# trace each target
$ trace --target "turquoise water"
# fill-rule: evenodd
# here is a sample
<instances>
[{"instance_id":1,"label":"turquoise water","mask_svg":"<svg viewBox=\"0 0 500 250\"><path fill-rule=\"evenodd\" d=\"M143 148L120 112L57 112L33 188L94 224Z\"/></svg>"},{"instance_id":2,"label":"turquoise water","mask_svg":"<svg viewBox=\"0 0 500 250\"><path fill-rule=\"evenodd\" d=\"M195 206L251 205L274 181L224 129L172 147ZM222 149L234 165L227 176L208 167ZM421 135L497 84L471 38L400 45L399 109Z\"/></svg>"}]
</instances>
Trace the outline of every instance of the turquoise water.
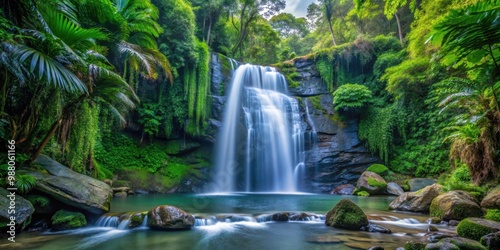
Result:
<instances>
[{"instance_id":1,"label":"turquoise water","mask_svg":"<svg viewBox=\"0 0 500 250\"><path fill-rule=\"evenodd\" d=\"M207 226L196 226L192 230L175 232L153 231L144 227L131 230L118 230L117 228L90 226L82 229L60 232L34 233L23 233L19 235L15 244L0 244L0 249L102 249L106 250L143 249L170 249L174 250L193 249L288 249L366 249L371 246L378 245L383 246L387 249L395 249L409 240L424 240L428 225L424 222L428 216L422 215L391 212L386 209L393 197L366 197L299 194L230 194L208 195L189 195L171 194L169 195L138 195L125 198L113 198L111 212L145 211L159 205L171 205L176 206L198 217L236 215L247 219L236 222L221 222ZM394 234L386 234L351 231L327 227L321 219L302 222L258 222L257 218L277 212L305 212L323 215L343 198L351 199L361 207L369 217L371 222L390 228ZM454 231L446 226L438 226L441 231Z\"/></svg>"}]
</instances>

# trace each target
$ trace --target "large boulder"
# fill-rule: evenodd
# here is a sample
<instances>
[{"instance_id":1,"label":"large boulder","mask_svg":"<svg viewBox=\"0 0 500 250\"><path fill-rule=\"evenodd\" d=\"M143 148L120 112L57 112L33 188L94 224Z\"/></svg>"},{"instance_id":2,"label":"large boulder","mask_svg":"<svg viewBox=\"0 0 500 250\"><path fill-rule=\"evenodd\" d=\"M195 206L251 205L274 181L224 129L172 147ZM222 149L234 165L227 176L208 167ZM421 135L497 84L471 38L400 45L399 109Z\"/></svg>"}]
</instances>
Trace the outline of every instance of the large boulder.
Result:
<instances>
[{"instance_id":1,"label":"large boulder","mask_svg":"<svg viewBox=\"0 0 500 250\"><path fill-rule=\"evenodd\" d=\"M442 186L438 184L434 184L416 192L406 192L399 196L389 204L389 209L394 210L406 211L415 212L419 212L424 213L429 211L429 208L433 199L439 195L442 191Z\"/></svg>"},{"instance_id":2,"label":"large boulder","mask_svg":"<svg viewBox=\"0 0 500 250\"><path fill-rule=\"evenodd\" d=\"M86 226L87 222L85 217L82 213L78 212L63 210L59 210L51 217L51 221L52 229L57 230L65 230L74 229Z\"/></svg>"},{"instance_id":3,"label":"large boulder","mask_svg":"<svg viewBox=\"0 0 500 250\"><path fill-rule=\"evenodd\" d=\"M430 208L430 216L434 217L438 217L442 219L447 221L452 220L461 220L468 217L483 217L483 212L477 201L473 196L468 193L464 191L458 190L454 191L446 192L436 197L432 202Z\"/></svg>"},{"instance_id":4,"label":"large boulder","mask_svg":"<svg viewBox=\"0 0 500 250\"><path fill-rule=\"evenodd\" d=\"M23 230L31 221L31 217L35 210L31 203L27 200L20 196L13 194L7 190L0 187L0 228L4 234L7 230L3 230L7 227L10 231L10 225L7 225L11 222L10 217L13 216L15 217L15 226L16 230ZM15 211L15 214L8 212L10 211Z\"/></svg>"},{"instance_id":5,"label":"large boulder","mask_svg":"<svg viewBox=\"0 0 500 250\"><path fill-rule=\"evenodd\" d=\"M490 191L482 201L481 203L481 207L491 209L500 209L500 186L498 186L491 191Z\"/></svg>"},{"instance_id":6,"label":"large boulder","mask_svg":"<svg viewBox=\"0 0 500 250\"><path fill-rule=\"evenodd\" d=\"M461 250L487 250L482 244L477 241L465 238L459 237L449 237L451 238L446 238L439 241L441 243L448 243L452 244L456 246Z\"/></svg>"},{"instance_id":7,"label":"large boulder","mask_svg":"<svg viewBox=\"0 0 500 250\"><path fill-rule=\"evenodd\" d=\"M355 188L355 186L351 184L344 184L339 186L338 186L333 190L329 193L331 194L344 195L351 195L353 192Z\"/></svg>"},{"instance_id":8,"label":"large boulder","mask_svg":"<svg viewBox=\"0 0 500 250\"><path fill-rule=\"evenodd\" d=\"M174 206L163 205L154 208L149 211L147 216L147 224L150 228L160 230L184 230L189 229L193 226L195 221L194 216Z\"/></svg>"},{"instance_id":9,"label":"large boulder","mask_svg":"<svg viewBox=\"0 0 500 250\"><path fill-rule=\"evenodd\" d=\"M373 172L367 171L365 171L360 177L357 182L356 189L355 193L364 191L372 195L384 194L387 188L387 182L379 175Z\"/></svg>"},{"instance_id":10,"label":"large boulder","mask_svg":"<svg viewBox=\"0 0 500 250\"><path fill-rule=\"evenodd\" d=\"M428 186L435 184L437 182L433 179L423 178L413 178L408 181L408 185L410 189L410 192L414 192L422 189Z\"/></svg>"},{"instance_id":11,"label":"large boulder","mask_svg":"<svg viewBox=\"0 0 500 250\"><path fill-rule=\"evenodd\" d=\"M398 196L404 193L404 191L397 183L393 182L389 182L388 184L387 182L387 193L389 194Z\"/></svg>"},{"instance_id":12,"label":"large boulder","mask_svg":"<svg viewBox=\"0 0 500 250\"><path fill-rule=\"evenodd\" d=\"M457 227L457 234L461 237L472 239L478 241L480 241L483 236L500 231L500 222L497 222L480 218L466 218L459 223Z\"/></svg>"},{"instance_id":13,"label":"large boulder","mask_svg":"<svg viewBox=\"0 0 500 250\"><path fill-rule=\"evenodd\" d=\"M369 223L367 217L364 213L359 206L358 206L353 202L347 199L343 199L332 208L326 215L325 224L332 227L348 229L353 230L359 230L363 227L368 226Z\"/></svg>"},{"instance_id":14,"label":"large boulder","mask_svg":"<svg viewBox=\"0 0 500 250\"><path fill-rule=\"evenodd\" d=\"M73 171L57 162L45 155L41 155L33 162L39 165L47 171L47 173L36 171L30 171L26 172L37 180L35 189L63 203L74 207L77 209L89 212L95 214L102 214L108 212L110 208L110 201L112 197L112 191L110 186L105 183L82 174Z\"/></svg>"},{"instance_id":15,"label":"large boulder","mask_svg":"<svg viewBox=\"0 0 500 250\"><path fill-rule=\"evenodd\" d=\"M497 233L492 233L484 236L481 238L480 243L488 248L488 250L500 249L500 232L495 232Z\"/></svg>"}]
</instances>

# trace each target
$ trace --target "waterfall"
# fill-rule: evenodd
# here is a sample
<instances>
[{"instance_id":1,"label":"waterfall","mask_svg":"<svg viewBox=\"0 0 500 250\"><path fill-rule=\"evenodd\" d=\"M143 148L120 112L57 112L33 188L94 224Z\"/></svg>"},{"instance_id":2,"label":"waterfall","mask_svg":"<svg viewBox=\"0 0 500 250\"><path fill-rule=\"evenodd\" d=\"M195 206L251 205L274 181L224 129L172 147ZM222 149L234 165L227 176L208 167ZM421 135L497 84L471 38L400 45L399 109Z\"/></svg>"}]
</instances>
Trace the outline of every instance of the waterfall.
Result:
<instances>
[{"instance_id":1,"label":"waterfall","mask_svg":"<svg viewBox=\"0 0 500 250\"><path fill-rule=\"evenodd\" d=\"M287 84L285 78L273 68L246 64L238 67L234 73L231 86L227 94L222 130L218 138L218 142L214 186L212 191L221 192L232 192L236 191L253 192L297 192L297 176L294 177L294 171L304 165L304 134L297 100L288 96Z\"/></svg>"}]
</instances>

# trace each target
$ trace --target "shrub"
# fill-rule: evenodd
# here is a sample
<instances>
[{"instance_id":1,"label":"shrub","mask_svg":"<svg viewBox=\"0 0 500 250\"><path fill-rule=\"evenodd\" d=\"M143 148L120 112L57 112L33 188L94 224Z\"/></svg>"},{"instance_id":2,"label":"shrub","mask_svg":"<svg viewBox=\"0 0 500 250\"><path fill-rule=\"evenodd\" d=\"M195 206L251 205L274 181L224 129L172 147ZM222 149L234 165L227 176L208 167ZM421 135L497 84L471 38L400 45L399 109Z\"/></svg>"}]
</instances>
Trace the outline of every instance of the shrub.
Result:
<instances>
[{"instance_id":1,"label":"shrub","mask_svg":"<svg viewBox=\"0 0 500 250\"><path fill-rule=\"evenodd\" d=\"M372 96L372 92L366 86L358 84L344 84L337 89L333 93L333 103L337 111L341 109L345 110L349 110L353 108L362 108L367 104L371 102Z\"/></svg>"}]
</instances>

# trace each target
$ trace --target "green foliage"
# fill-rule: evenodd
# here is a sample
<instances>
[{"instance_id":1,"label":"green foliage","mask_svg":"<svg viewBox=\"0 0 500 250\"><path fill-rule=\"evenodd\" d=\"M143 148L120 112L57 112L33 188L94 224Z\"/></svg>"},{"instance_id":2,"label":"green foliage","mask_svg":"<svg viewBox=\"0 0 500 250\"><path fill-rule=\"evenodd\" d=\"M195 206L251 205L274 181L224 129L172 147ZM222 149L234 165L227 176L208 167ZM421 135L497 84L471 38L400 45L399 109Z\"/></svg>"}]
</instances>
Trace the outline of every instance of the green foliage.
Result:
<instances>
[{"instance_id":1,"label":"green foliage","mask_svg":"<svg viewBox=\"0 0 500 250\"><path fill-rule=\"evenodd\" d=\"M385 166L381 164L371 164L366 170L366 171L370 171L378 174L382 176L384 176L388 174L389 173L389 169Z\"/></svg>"},{"instance_id":2,"label":"green foliage","mask_svg":"<svg viewBox=\"0 0 500 250\"><path fill-rule=\"evenodd\" d=\"M65 210L59 210L52 216L51 221L52 228L56 230L66 230L83 227L87 225L87 222L85 217L82 213L78 212L74 212Z\"/></svg>"},{"instance_id":3,"label":"green foliage","mask_svg":"<svg viewBox=\"0 0 500 250\"><path fill-rule=\"evenodd\" d=\"M358 134L361 140L365 140L370 151L374 152L378 152L380 157L387 163L389 162L389 153L393 144L393 140L395 129L398 124L398 118L396 106L392 105L384 108L380 108L370 107L361 117Z\"/></svg>"},{"instance_id":4,"label":"green foliage","mask_svg":"<svg viewBox=\"0 0 500 250\"><path fill-rule=\"evenodd\" d=\"M469 170L467 166L463 164L459 164L445 179L443 185L443 189L446 191L457 190L461 190L466 191L472 194L480 199L480 198L484 197L485 191L484 189L480 187L475 185L471 182L471 178Z\"/></svg>"},{"instance_id":5,"label":"green foliage","mask_svg":"<svg viewBox=\"0 0 500 250\"><path fill-rule=\"evenodd\" d=\"M486 219L495 221L500 222L500 210L496 209L488 209L486 210L485 219Z\"/></svg>"},{"instance_id":6,"label":"green foliage","mask_svg":"<svg viewBox=\"0 0 500 250\"><path fill-rule=\"evenodd\" d=\"M160 113L161 111L157 109L161 107L160 106L152 103L144 103L138 108L138 112L140 117L138 121L143 127L143 132L149 135L150 141L152 141L154 135L158 136L159 129L161 122L161 117Z\"/></svg>"},{"instance_id":7,"label":"green foliage","mask_svg":"<svg viewBox=\"0 0 500 250\"><path fill-rule=\"evenodd\" d=\"M37 207L46 207L48 204L49 206L50 201L47 197L43 196L35 195L29 195L25 197L33 206Z\"/></svg>"},{"instance_id":8,"label":"green foliage","mask_svg":"<svg viewBox=\"0 0 500 250\"><path fill-rule=\"evenodd\" d=\"M16 179L15 186L20 194L25 194L32 190L36 185L37 182L35 178L29 175L25 174L19 174L14 178Z\"/></svg>"},{"instance_id":9,"label":"green foliage","mask_svg":"<svg viewBox=\"0 0 500 250\"><path fill-rule=\"evenodd\" d=\"M358 84L344 84L337 89L333 93L333 103L337 111L341 109L345 111L354 109L358 109L364 107L371 102L372 93L366 86Z\"/></svg>"}]
</instances>

